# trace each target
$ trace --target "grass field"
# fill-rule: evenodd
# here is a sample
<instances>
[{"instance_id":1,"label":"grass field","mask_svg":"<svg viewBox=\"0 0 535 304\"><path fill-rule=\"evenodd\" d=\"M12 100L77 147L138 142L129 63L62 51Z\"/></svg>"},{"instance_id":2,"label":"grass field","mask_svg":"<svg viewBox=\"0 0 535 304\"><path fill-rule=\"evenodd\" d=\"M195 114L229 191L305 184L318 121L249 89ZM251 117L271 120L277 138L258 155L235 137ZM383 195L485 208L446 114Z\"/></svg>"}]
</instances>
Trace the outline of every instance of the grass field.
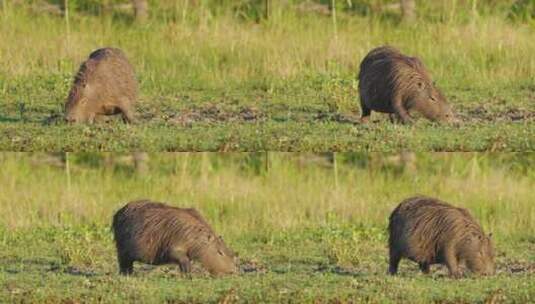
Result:
<instances>
[{"instance_id":1,"label":"grass field","mask_svg":"<svg viewBox=\"0 0 535 304\"><path fill-rule=\"evenodd\" d=\"M0 301L18 303L113 303L117 302L162 303L248 302L317 303L367 302L374 303L529 303L535 301L535 209L533 191L535 176L532 169L535 158L530 154L417 154L414 166L402 166L395 155L367 154L337 154L335 166L322 155L302 154L269 154L269 165L266 170L264 154L151 154L147 172L139 175L132 168L127 155L117 155L111 166L102 155L87 153L69 154L68 168L50 165L47 154L5 153L0 156ZM197 264L191 278L181 275L175 266L152 267L136 263L133 277L118 276L112 235L109 228L112 214L126 202L140 198L149 198L179 206L195 206L240 256L240 275L211 279ZM436 266L430 276L421 275L416 264L406 261L402 262L399 277L387 276L386 228L388 215L400 200L417 193L436 196L469 209L487 231L493 233L497 249L497 275L483 278L470 276L455 281L447 277L445 268Z\"/></svg>"},{"instance_id":2,"label":"grass field","mask_svg":"<svg viewBox=\"0 0 535 304\"><path fill-rule=\"evenodd\" d=\"M147 25L133 24L124 12L104 16L73 10L67 18L34 12L25 6L16 6L4 1L0 11L0 149L14 151L129 151L133 150L162 151L354 151L358 150L395 151L404 148L421 151L528 151L535 147L535 67L533 23L508 20L506 10L489 10L481 3L479 10L457 1L427 3L415 24L399 23L394 13L381 17L338 12L335 30L332 17L297 10L296 6L274 4L270 21L255 22L238 17L229 10L215 11L204 5L194 7L177 4L166 8L172 1L160 1ZM393 125L382 115L376 114L372 125L357 124L360 114L356 76L360 61L370 49L383 44L391 44L423 60L455 109L462 122L459 126L439 126L421 120L411 126ZM62 122L63 106L76 69L92 50L103 46L115 46L123 49L136 69L141 89L141 97L137 109L138 124L125 126L119 120L96 125L71 126Z\"/></svg>"}]
</instances>

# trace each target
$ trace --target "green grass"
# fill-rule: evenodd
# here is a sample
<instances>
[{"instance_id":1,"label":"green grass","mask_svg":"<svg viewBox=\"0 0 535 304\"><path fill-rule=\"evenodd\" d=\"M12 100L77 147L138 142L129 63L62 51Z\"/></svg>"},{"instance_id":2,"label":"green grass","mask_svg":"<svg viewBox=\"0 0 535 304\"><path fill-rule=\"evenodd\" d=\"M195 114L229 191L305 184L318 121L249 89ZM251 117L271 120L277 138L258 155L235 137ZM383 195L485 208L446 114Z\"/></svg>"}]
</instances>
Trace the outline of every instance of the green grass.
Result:
<instances>
[{"instance_id":1,"label":"green grass","mask_svg":"<svg viewBox=\"0 0 535 304\"><path fill-rule=\"evenodd\" d=\"M3 42L0 46L0 149L15 151L77 151L81 150L126 151L137 149L155 151L188 151L192 150L231 151L353 151L357 150L390 151L404 148L425 151L529 151L535 147L535 61L532 23L510 22L501 11L464 18L462 6L456 18L443 8L425 11L415 25L399 24L395 19L339 13L336 38L334 37L331 17L297 12L293 6L275 6L271 21L256 23L243 20L226 11L215 13L203 7L188 11L187 18L182 19L182 7L166 10L157 7L149 23L144 25L131 24L126 17L99 16L72 11L68 36L64 18L29 12L22 7L7 5L0 13L0 32ZM393 125L380 114L374 115L376 122L367 127L356 123L360 114L356 76L360 61L371 48L386 43L395 45L406 53L419 56L425 63L463 121L459 127L435 125L421 120L411 126ZM103 46L116 46L124 49L137 72L141 89L141 97L137 109L138 124L125 126L118 120L98 125L70 126L62 122L63 106L75 71L92 50ZM178 16L165 16L167 10ZM435 17L436 12L443 12L441 17Z\"/></svg>"},{"instance_id":2,"label":"green grass","mask_svg":"<svg viewBox=\"0 0 535 304\"><path fill-rule=\"evenodd\" d=\"M531 168L535 160L532 154L417 154L415 169L404 168L395 155L337 154L337 171L322 156L309 154L270 154L270 171L265 171L262 154L151 154L147 173L138 174L133 171L127 155L115 155L116 164L105 166L104 156L87 153L69 155L69 175L65 168L50 166L44 154L0 154L0 182L3 186L0 197L0 302L43 303L111 303L120 302L163 303L249 302L298 303L366 302L379 303L529 303L535 299L535 212L532 190L535 185L535 176ZM193 206L199 209L232 249L239 253L241 274L228 277L211 279L197 264L191 278L182 275L176 266L153 267L136 263L133 277L118 276L112 233L109 228L112 214L127 201L146 197L180 206ZM430 276L420 275L416 264L402 261L399 277L387 276L386 224L388 215L398 202L415 193L433 195L469 209L487 232L493 232L497 249L497 275L483 278L471 276L458 280L449 279L445 268L436 266Z\"/></svg>"}]
</instances>

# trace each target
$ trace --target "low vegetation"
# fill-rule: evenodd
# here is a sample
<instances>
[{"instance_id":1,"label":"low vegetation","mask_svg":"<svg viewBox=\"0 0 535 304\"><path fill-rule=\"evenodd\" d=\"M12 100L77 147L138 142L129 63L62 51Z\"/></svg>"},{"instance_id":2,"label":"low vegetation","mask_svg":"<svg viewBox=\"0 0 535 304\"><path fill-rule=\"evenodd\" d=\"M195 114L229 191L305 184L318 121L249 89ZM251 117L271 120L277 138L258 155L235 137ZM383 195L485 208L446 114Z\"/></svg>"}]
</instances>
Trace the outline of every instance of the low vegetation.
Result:
<instances>
[{"instance_id":1,"label":"low vegetation","mask_svg":"<svg viewBox=\"0 0 535 304\"><path fill-rule=\"evenodd\" d=\"M159 1L151 4L151 16L145 24L133 23L131 13L117 8L102 12L94 2L72 1L69 15L45 13L35 5L4 1L0 7L0 118L0 149L22 151L77 151L81 150L128 151L135 149L158 151L249 151L268 150L291 151L338 151L357 150L390 151L406 148L423 151L437 150L484 151L531 151L535 144L535 85L534 28L526 7L507 1L446 1L418 3L418 19L411 23L399 22L399 11L379 11L368 1L347 1L355 4L349 9L345 1L339 1L338 13L334 19L324 1L316 1L319 6L307 6L304 1L273 2L270 19L259 18L260 1L242 1L242 6L233 5L234 1ZM459 126L436 125L422 120L411 126L393 125L383 115L373 115L374 124L362 125L357 123L360 112L356 76L360 61L372 47L390 43L408 54L420 56L462 120ZM63 122L63 106L75 71L91 51L104 46L120 47L126 52L136 71L140 82L141 100L137 107L138 124L126 126L119 119L96 125L71 126ZM122 7L121 1L108 1L117 7Z\"/></svg>"},{"instance_id":2,"label":"low vegetation","mask_svg":"<svg viewBox=\"0 0 535 304\"><path fill-rule=\"evenodd\" d=\"M331 155L297 154L268 154L267 163L265 154L152 154L143 174L134 170L129 155L69 154L65 163L45 154L9 154L0 154L0 185L0 302L41 303L114 303L120 301L154 303L315 302L430 303L529 303L535 298L535 209L532 192L535 182L532 154L417 154L413 162L394 154L343 154ZM191 277L183 276L176 266L153 267L136 263L133 277L119 276L110 224L113 213L126 202L140 198L149 198L181 206L196 206L240 257L240 275L213 279L196 264ZM435 266L429 276L422 275L414 262L402 261L399 276L387 276L387 217L402 199L417 193L436 196L469 210L488 232L492 232L497 246L497 275L489 277L468 276L459 280L449 279L446 268Z\"/></svg>"}]
</instances>

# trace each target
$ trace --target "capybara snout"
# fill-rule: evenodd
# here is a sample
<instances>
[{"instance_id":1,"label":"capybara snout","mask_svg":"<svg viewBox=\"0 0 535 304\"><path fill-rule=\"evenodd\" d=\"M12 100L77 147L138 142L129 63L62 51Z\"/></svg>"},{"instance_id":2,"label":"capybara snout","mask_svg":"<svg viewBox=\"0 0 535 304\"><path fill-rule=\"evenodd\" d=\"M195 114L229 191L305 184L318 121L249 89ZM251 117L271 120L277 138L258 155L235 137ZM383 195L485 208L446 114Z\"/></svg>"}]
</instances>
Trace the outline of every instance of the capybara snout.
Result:
<instances>
[{"instance_id":1,"label":"capybara snout","mask_svg":"<svg viewBox=\"0 0 535 304\"><path fill-rule=\"evenodd\" d=\"M133 68L128 61L124 53L120 49L114 48L102 48L91 53L88 59L82 63L76 75L65 105L65 120L68 122L94 122L95 118L109 115L122 114L123 119L127 122L131 122L134 120L133 111L133 107L137 99L137 95L138 87Z\"/></svg>"},{"instance_id":2,"label":"capybara snout","mask_svg":"<svg viewBox=\"0 0 535 304\"><path fill-rule=\"evenodd\" d=\"M117 250L120 273L129 274L133 272L133 265L135 261L156 265L171 263L177 263L183 272L191 272L191 260L199 261L213 276L236 273L236 260L234 252L228 248L222 238L216 235L214 231L197 210L189 208L178 208L159 203L146 200L141 200L128 203L114 215L112 224Z\"/></svg>"},{"instance_id":3,"label":"capybara snout","mask_svg":"<svg viewBox=\"0 0 535 304\"><path fill-rule=\"evenodd\" d=\"M397 274L400 259L406 258L418 263L422 272L429 273L431 264L442 264L446 265L452 277L460 277L462 273L461 266L465 266L474 273L482 275L491 275L495 273L494 247L491 235L486 235L480 226L466 209L458 208L436 199L422 196L417 196L405 200L399 204L391 214L389 222L389 245L390 259L389 274Z\"/></svg>"}]
</instances>

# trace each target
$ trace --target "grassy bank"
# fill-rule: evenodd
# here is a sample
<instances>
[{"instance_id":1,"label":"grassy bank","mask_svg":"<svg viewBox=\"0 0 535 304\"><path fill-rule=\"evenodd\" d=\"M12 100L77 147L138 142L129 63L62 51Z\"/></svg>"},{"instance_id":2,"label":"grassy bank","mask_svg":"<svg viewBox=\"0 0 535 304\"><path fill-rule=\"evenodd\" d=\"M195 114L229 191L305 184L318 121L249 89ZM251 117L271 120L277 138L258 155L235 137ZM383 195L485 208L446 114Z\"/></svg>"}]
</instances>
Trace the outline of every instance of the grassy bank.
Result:
<instances>
[{"instance_id":1,"label":"grassy bank","mask_svg":"<svg viewBox=\"0 0 535 304\"><path fill-rule=\"evenodd\" d=\"M370 150L395 150L402 148L425 150L473 150L524 151L534 148L534 88L535 62L532 24L510 21L503 10L467 15L462 6L456 10L438 7L426 10L415 24L401 24L394 18L338 12L335 33L331 17L298 10L295 5L274 5L271 20L258 22L244 20L228 9L218 13L203 6L190 10L182 19L184 7L167 8L156 7L151 20L145 25L132 24L127 18L115 15L96 15L73 11L67 24L65 18L43 14L8 4L0 12L2 43L0 47L0 147L4 150L90 150L123 151L137 149L158 151L167 150L237 150L242 151L275 150L285 151ZM437 126L422 121L412 126L393 126L380 114L375 115L377 122L368 127L355 123L360 114L356 77L360 61L371 48L383 44L395 45L408 54L417 55L424 61L463 121L459 127ZM141 87L141 100L137 107L138 124L127 127L116 121L96 126L70 127L59 119L75 71L92 50L104 46L116 46L124 49L136 69Z\"/></svg>"},{"instance_id":2,"label":"grassy bank","mask_svg":"<svg viewBox=\"0 0 535 304\"><path fill-rule=\"evenodd\" d=\"M270 154L267 169L264 154L242 155L151 154L147 172L140 174L133 169L128 155L115 156L112 165L106 156L91 154L70 154L68 171L42 154L2 154L0 160L3 169L0 174L0 271L0 302L114 302L118 301L187 303L194 302L314 302L350 301L365 302L455 303L497 301L512 303L529 302L534 299L535 247L535 210L532 193L535 177L529 169L534 161L531 155L493 154L417 154L415 163L403 165L396 155L341 154L336 156L336 169L326 157L307 154ZM174 265L155 268L136 263L134 277L126 278L118 276L113 240L109 227L112 214L126 202L137 198L146 198L198 208L232 248L239 252L241 273L230 278L211 279L197 265L191 278L185 278ZM387 277L386 223L388 215L400 200L417 193L435 196L469 209L488 232L493 232L497 249L497 276L485 278L469 277L459 280L448 279L445 268L435 267L431 276L420 275L416 264L403 261L399 277Z\"/></svg>"}]
</instances>

